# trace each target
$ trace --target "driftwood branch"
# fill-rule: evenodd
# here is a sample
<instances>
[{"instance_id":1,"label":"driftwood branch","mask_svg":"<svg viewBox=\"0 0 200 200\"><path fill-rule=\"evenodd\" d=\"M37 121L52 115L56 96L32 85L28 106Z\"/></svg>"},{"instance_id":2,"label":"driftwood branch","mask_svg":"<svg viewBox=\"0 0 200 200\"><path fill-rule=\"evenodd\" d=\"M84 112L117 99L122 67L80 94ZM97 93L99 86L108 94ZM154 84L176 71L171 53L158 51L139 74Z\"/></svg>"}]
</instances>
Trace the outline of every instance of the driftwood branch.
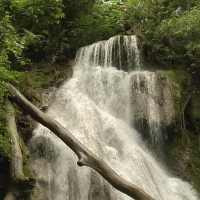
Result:
<instances>
[{"instance_id":1,"label":"driftwood branch","mask_svg":"<svg viewBox=\"0 0 200 200\"><path fill-rule=\"evenodd\" d=\"M109 165L100 158L95 155L75 138L71 132L65 128L59 123L46 114L41 111L24 97L14 86L8 84L8 89L10 93L9 99L17 104L21 109L27 113L34 119L49 129L65 143L68 147L72 149L79 159L77 164L80 166L87 166L95 170L102 176L114 187L121 192L126 194L136 200L155 200L151 196L144 191L142 189L126 180L122 177L117 174Z\"/></svg>"}]
</instances>

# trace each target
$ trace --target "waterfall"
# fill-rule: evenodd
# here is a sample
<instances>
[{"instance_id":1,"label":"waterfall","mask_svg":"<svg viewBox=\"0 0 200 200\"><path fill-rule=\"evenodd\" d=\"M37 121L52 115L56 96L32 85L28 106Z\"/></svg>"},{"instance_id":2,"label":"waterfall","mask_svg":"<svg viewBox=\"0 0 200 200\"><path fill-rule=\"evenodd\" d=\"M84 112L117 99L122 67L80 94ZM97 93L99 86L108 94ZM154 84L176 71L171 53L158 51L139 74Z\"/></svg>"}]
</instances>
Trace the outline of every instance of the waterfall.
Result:
<instances>
[{"instance_id":1,"label":"waterfall","mask_svg":"<svg viewBox=\"0 0 200 200\"><path fill-rule=\"evenodd\" d=\"M139 69L141 65L140 58L140 53L137 44L137 40L136 36L132 35L134 36L119 36L111 37L109 40L105 41L98 42L88 46L81 48L77 54L77 65L84 65L82 64L89 66L100 66L106 68L111 67L115 67L119 69L122 69L127 71L134 68Z\"/></svg>"},{"instance_id":2,"label":"waterfall","mask_svg":"<svg viewBox=\"0 0 200 200\"><path fill-rule=\"evenodd\" d=\"M166 80L156 72L141 71L141 66L140 53L137 44L137 40L135 36L115 36L106 41L102 41L82 48L78 51L74 68L73 77L62 85L55 94L55 98L47 112L51 116L72 132L75 137L95 154L106 161L116 172L129 181L143 189L157 200L196 200L198 199L191 186L187 183L170 175L164 167L157 161L146 147L141 135L136 129L137 122L145 119L148 126L150 139L158 144L162 137L162 130L160 129L162 122L170 124L173 119L173 101L170 94L170 88L165 84ZM35 190L36 199L41 200L128 200L131 198L118 191L105 181L102 177L92 170L86 167L80 168L76 166L77 159L73 152L58 138L42 125L38 125L34 132L34 136L30 143L31 156L32 167L37 178L37 184ZM130 69L136 69L134 72Z\"/></svg>"}]
</instances>

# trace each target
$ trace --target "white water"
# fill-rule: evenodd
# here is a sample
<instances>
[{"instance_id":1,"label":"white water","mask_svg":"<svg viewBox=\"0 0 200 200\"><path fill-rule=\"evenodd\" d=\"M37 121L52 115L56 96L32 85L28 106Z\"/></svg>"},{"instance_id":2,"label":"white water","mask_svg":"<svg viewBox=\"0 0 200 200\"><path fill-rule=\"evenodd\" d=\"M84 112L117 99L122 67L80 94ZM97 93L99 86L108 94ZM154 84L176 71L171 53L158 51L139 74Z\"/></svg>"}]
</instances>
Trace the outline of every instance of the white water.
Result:
<instances>
[{"instance_id":1,"label":"white water","mask_svg":"<svg viewBox=\"0 0 200 200\"><path fill-rule=\"evenodd\" d=\"M158 107L154 96L159 95L156 91L156 73L144 71L126 72L118 69L129 69L129 67L123 66L125 62L129 66L139 68L140 64L140 56L136 38L135 36L126 36L122 37L116 36L107 41L100 42L83 48L78 52L76 64L74 67L74 75L69 81L63 84L57 92L55 99L47 113L70 130L74 135L81 142L97 155L102 158L122 176L143 189L157 200L197 200L195 193L189 184L177 178L170 176L167 172L153 157L149 152L137 131L130 126L132 120L138 117L132 112L142 111L147 118L151 130L152 138L159 138L161 134L159 126L161 120L171 120L170 116L162 116ZM32 166L38 179L36 191L38 200L129 200L130 198L111 187L109 184L93 171L86 167L78 168L76 164L77 160L73 152L59 139L43 126L39 125L34 132L35 134L30 144L32 153ZM166 105L166 109L173 105Z\"/></svg>"}]
</instances>

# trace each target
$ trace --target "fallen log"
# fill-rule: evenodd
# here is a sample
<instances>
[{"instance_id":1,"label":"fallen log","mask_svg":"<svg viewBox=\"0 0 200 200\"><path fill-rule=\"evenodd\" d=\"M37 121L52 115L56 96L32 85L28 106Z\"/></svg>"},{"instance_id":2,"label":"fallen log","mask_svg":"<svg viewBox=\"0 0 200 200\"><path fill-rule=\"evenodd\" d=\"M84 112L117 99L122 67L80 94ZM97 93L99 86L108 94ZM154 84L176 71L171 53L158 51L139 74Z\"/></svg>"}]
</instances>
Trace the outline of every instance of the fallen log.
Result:
<instances>
[{"instance_id":1,"label":"fallen log","mask_svg":"<svg viewBox=\"0 0 200 200\"><path fill-rule=\"evenodd\" d=\"M143 190L137 186L126 180L122 177L117 174L107 163L97 156L75 138L72 133L55 120L40 110L29 101L11 84L6 84L10 94L9 99L20 107L23 111L27 113L35 120L41 124L49 129L67 145L77 155L78 159L77 165L82 166L86 166L91 168L95 170L103 177L114 187L121 192L126 194L136 200L155 200Z\"/></svg>"}]
</instances>

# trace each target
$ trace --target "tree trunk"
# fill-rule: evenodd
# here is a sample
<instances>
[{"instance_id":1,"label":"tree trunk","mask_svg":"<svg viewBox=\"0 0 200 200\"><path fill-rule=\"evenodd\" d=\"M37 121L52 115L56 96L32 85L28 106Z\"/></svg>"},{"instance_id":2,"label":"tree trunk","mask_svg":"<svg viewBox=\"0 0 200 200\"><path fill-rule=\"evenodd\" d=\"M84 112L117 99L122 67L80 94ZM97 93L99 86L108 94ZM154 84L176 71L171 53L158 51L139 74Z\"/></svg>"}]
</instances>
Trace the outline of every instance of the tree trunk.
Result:
<instances>
[{"instance_id":1,"label":"tree trunk","mask_svg":"<svg viewBox=\"0 0 200 200\"><path fill-rule=\"evenodd\" d=\"M24 180L26 179L23 172L23 157L20 145L20 139L17 129L15 118L15 112L13 106L10 102L11 101L7 101L7 130L10 136L11 140L11 167L10 165L11 170L11 174L12 180L16 181L20 180Z\"/></svg>"},{"instance_id":2,"label":"tree trunk","mask_svg":"<svg viewBox=\"0 0 200 200\"><path fill-rule=\"evenodd\" d=\"M100 158L95 155L75 138L71 132L65 128L59 123L46 114L41 111L24 97L14 86L8 84L8 88L10 93L9 97L11 101L15 102L21 109L27 113L34 119L49 129L65 143L68 147L72 149L77 156L79 160L78 161L78 166L87 166L95 170L107 180L112 186L136 200L154 200L150 195L137 186L129 182L122 177L121 177L105 162Z\"/></svg>"},{"instance_id":3,"label":"tree trunk","mask_svg":"<svg viewBox=\"0 0 200 200\"><path fill-rule=\"evenodd\" d=\"M9 100L8 100L6 105L7 117L6 115L7 125L7 130L9 134L11 141L11 152L10 171L10 176L11 174L10 181L10 188L7 193L4 199L5 200L15 200L16 198L14 192L15 183L27 180L27 179L24 174L23 169L23 157L20 145L20 137L18 133L16 124L15 115L15 111L13 106Z\"/></svg>"}]
</instances>

